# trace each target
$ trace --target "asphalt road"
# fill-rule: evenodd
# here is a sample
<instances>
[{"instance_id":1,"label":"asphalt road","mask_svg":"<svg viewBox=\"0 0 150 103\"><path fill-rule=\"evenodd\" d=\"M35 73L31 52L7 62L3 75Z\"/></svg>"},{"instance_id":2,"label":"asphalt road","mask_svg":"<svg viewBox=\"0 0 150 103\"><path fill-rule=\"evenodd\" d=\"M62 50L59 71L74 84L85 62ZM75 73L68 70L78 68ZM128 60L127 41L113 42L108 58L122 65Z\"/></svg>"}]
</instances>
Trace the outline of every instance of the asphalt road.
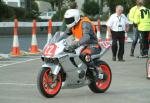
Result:
<instances>
[{"instance_id":1,"label":"asphalt road","mask_svg":"<svg viewBox=\"0 0 150 103\"><path fill-rule=\"evenodd\" d=\"M36 82L38 72L41 67L42 63L39 56L32 56L17 58L12 58L4 60L0 60L0 103L150 103L150 81L145 78L145 67L146 59L139 59L135 57L131 58L129 56L130 44L127 44L126 47L125 58L126 62L117 62L119 61L113 62L111 59L111 49L102 59L105 61L110 65L112 72L112 82L109 89L105 93L101 94L95 94L91 92L87 86L81 88L75 89L62 89L56 97L51 99L43 98L45 97L41 96L37 89ZM139 49L136 49L136 56L139 55Z\"/></svg>"},{"instance_id":2,"label":"asphalt road","mask_svg":"<svg viewBox=\"0 0 150 103\"><path fill-rule=\"evenodd\" d=\"M12 51L13 40L13 36L11 35L6 35L4 36L0 36L0 53L2 53L6 54L10 53L11 49ZM18 36L19 40L19 46L21 50L26 51L28 52L30 47L31 47L31 36L27 35L20 35ZM47 41L47 35L43 34L39 34L38 36L37 34L37 40L38 46L40 49L44 49L43 48Z\"/></svg>"}]
</instances>

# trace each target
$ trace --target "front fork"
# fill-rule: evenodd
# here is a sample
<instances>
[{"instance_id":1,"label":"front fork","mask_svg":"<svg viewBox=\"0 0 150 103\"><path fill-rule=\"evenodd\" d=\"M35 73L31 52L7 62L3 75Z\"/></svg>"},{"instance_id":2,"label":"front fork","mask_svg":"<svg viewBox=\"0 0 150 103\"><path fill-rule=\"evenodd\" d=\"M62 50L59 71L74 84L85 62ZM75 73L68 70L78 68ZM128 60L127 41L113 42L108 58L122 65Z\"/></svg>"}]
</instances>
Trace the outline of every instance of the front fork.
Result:
<instances>
[{"instance_id":1,"label":"front fork","mask_svg":"<svg viewBox=\"0 0 150 103\"><path fill-rule=\"evenodd\" d=\"M53 75L58 75L58 74L61 69L60 65L56 65L51 63L46 63L41 66L45 68L50 68L52 72Z\"/></svg>"},{"instance_id":2,"label":"front fork","mask_svg":"<svg viewBox=\"0 0 150 103\"><path fill-rule=\"evenodd\" d=\"M48 74L51 75L52 73L53 77L53 81L51 82L55 82L57 78L57 76L61 69L60 65L56 65L51 63L46 63L41 66L44 68L50 68L51 70L52 71Z\"/></svg>"}]
</instances>

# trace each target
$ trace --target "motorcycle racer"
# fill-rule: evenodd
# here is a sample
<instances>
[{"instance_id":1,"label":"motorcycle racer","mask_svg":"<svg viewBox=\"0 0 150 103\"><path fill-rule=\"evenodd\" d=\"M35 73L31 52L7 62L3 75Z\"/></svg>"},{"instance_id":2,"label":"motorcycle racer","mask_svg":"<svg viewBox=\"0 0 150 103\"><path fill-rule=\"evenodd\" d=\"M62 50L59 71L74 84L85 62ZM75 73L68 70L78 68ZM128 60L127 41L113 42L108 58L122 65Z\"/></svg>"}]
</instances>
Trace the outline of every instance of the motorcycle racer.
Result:
<instances>
[{"instance_id":1,"label":"motorcycle racer","mask_svg":"<svg viewBox=\"0 0 150 103\"><path fill-rule=\"evenodd\" d=\"M106 62L99 59L104 53L103 49L101 53L101 48L103 48L103 46L99 47L98 41L95 34L95 27L87 17L83 17L81 18L78 10L76 9L70 9L66 11L64 18L67 28L65 32L65 34L57 33L54 35L49 44L46 44L43 51L42 60L44 63L38 75L38 79L37 84L39 90L42 95L48 98L51 98L57 95L61 89L62 88L67 89L79 88L88 85L89 89L95 93L103 93L109 88L111 81L112 76L111 71L109 66ZM65 39L70 35L73 35L75 39L70 41L72 41L71 45L69 45ZM78 47L82 47L77 50Z\"/></svg>"},{"instance_id":2,"label":"motorcycle racer","mask_svg":"<svg viewBox=\"0 0 150 103\"><path fill-rule=\"evenodd\" d=\"M95 32L96 32L96 28L95 27L89 19L88 17L80 17L80 14L78 9L71 9L67 10L64 16L64 19L66 23L67 28L65 33L62 37L62 38L66 38L68 36L73 35L75 39L67 49L69 50L73 50L81 46L82 45L86 48L84 48L81 53L82 57L86 58L85 57L85 55L89 55L98 54L101 52L101 49L98 43L98 42Z\"/></svg>"}]
</instances>

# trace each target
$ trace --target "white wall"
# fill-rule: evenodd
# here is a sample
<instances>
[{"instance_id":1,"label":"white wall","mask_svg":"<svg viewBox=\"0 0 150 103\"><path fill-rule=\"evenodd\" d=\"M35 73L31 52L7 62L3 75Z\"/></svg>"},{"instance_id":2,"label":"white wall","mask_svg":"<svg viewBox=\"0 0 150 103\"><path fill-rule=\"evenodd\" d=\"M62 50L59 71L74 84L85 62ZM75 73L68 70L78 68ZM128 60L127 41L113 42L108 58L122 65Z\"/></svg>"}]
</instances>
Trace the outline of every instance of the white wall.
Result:
<instances>
[{"instance_id":1,"label":"white wall","mask_svg":"<svg viewBox=\"0 0 150 103\"><path fill-rule=\"evenodd\" d=\"M3 0L7 5L15 7L19 7L24 7L24 5L22 6L21 3L22 1L24 4L24 0Z\"/></svg>"}]
</instances>

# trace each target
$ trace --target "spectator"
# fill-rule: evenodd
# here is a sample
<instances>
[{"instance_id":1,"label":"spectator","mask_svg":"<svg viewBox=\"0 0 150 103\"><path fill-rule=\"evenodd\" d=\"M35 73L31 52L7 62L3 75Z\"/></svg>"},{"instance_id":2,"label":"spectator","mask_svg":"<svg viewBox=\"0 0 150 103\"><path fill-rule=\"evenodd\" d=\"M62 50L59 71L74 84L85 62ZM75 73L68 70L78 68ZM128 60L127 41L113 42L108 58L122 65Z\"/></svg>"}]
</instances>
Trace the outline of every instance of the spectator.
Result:
<instances>
[{"instance_id":1,"label":"spectator","mask_svg":"<svg viewBox=\"0 0 150 103\"><path fill-rule=\"evenodd\" d=\"M114 61L116 61L116 56L118 56L118 62L119 61L126 61L123 59L124 51L125 36L125 32L127 32L129 27L129 22L127 18L123 13L123 7L121 5L117 5L119 6L116 6L116 13L112 14L106 24L107 26L108 31L110 34L112 38L112 56L113 54L112 59ZM117 43L119 40L119 51L118 48L118 43ZM118 55L117 54L118 51Z\"/></svg>"},{"instance_id":2,"label":"spectator","mask_svg":"<svg viewBox=\"0 0 150 103\"><path fill-rule=\"evenodd\" d=\"M135 16L135 14L139 11L141 6L144 4L144 0L137 0L136 2L136 6L135 6L130 9L129 15L129 19L132 23L133 21L133 34L134 32L133 40L131 48L130 56L134 56L134 52L139 36L139 32L137 26L137 24L136 26L134 22ZM141 50L140 49L140 51L141 51Z\"/></svg>"},{"instance_id":3,"label":"spectator","mask_svg":"<svg viewBox=\"0 0 150 103\"><path fill-rule=\"evenodd\" d=\"M141 46L141 52L142 50L141 56L138 56L143 58L148 57L149 43L148 38L150 30L150 9L145 8L147 7L141 6L139 10L135 15L134 23L137 24L140 35L141 41L140 46L141 44L140 48Z\"/></svg>"}]
</instances>

